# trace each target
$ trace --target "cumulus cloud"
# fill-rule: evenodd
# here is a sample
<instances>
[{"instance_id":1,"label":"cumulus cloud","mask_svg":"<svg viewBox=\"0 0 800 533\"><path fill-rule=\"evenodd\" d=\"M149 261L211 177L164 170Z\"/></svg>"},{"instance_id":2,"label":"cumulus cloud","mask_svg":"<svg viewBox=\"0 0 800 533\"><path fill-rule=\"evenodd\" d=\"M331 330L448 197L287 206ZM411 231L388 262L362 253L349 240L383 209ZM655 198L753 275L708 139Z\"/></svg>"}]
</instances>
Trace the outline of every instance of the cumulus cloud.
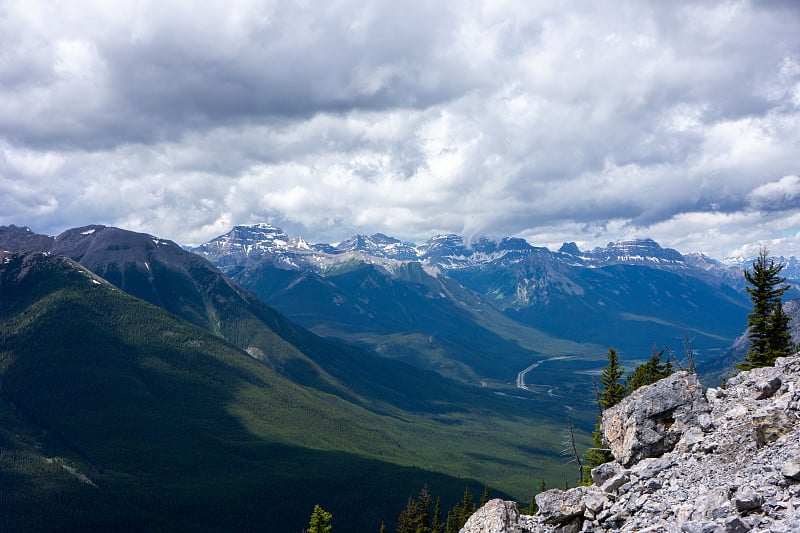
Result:
<instances>
[{"instance_id":1,"label":"cumulus cloud","mask_svg":"<svg viewBox=\"0 0 800 533\"><path fill-rule=\"evenodd\" d=\"M67 3L55 17L48 2L5 2L0 23L0 223L26 224L50 234L90 221L121 225L190 243L204 242L235 224L268 220L310 240L341 240L356 232L383 232L416 242L440 232L524 236L537 245L572 239L587 247L624 237L649 235L666 245L724 256L748 243L780 238L790 252L792 228L800 211L797 152L800 145L800 15L795 3L721 0L604 6L583 2L358 2L347 0L323 6L281 1L232 0L196 5L180 1L123 5L84 1Z\"/></svg>"}]
</instances>

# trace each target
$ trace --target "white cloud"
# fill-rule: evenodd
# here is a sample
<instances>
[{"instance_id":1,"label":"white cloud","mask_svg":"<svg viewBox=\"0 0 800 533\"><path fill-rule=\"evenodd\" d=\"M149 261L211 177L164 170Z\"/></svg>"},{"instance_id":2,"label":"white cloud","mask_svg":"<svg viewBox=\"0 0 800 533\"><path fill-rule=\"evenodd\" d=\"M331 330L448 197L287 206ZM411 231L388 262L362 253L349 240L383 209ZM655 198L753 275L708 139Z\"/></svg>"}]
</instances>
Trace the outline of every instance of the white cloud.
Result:
<instances>
[{"instance_id":1,"label":"white cloud","mask_svg":"<svg viewBox=\"0 0 800 533\"><path fill-rule=\"evenodd\" d=\"M8 2L0 27L0 103L0 223L24 224L48 233L91 222L121 225L186 242L203 242L235 224L268 220L311 240L340 240L355 232L382 232L418 241L440 232L524 236L539 245L571 239L586 247L629 236L650 236L685 251L700 250L723 256L745 244L779 239L789 251L799 192L797 155L800 144L800 37L796 29L800 12L791 4L718 0L608 6L583 2L340 2L324 5L233 0L196 7L185 2L114 4L70 1L55 18L46 2Z\"/></svg>"},{"instance_id":2,"label":"white cloud","mask_svg":"<svg viewBox=\"0 0 800 533\"><path fill-rule=\"evenodd\" d=\"M776 211L782 211L800 208L800 177L793 175L791 176L785 176L779 180L762 184L755 188L748 196L748 202L754 208L759 210Z\"/></svg>"}]
</instances>

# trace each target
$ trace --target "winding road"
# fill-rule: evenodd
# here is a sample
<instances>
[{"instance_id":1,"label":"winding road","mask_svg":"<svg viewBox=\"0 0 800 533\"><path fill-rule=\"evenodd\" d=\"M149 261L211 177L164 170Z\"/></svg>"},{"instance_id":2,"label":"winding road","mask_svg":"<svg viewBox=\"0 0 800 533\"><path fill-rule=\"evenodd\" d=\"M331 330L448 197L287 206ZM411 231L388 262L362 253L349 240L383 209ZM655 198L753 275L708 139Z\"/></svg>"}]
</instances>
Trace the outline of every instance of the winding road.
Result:
<instances>
[{"instance_id":1,"label":"winding road","mask_svg":"<svg viewBox=\"0 0 800 533\"><path fill-rule=\"evenodd\" d=\"M557 360L572 359L578 357L574 355L572 356L558 356L540 360L534 363L527 367L523 370L518 373L517 379L516 386L521 389L530 390L525 384L525 376L531 371L536 368L540 365L545 362Z\"/></svg>"}]
</instances>

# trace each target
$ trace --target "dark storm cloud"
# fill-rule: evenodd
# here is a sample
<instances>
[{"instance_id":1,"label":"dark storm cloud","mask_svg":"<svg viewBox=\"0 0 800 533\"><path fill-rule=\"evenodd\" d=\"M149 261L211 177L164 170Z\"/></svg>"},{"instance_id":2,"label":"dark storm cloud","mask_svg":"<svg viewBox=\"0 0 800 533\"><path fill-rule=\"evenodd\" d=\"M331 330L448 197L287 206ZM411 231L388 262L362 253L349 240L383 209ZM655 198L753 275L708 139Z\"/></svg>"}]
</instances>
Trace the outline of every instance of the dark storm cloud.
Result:
<instances>
[{"instance_id":1,"label":"dark storm cloud","mask_svg":"<svg viewBox=\"0 0 800 533\"><path fill-rule=\"evenodd\" d=\"M147 143L175 139L187 131L276 119L307 118L321 112L340 113L355 109L376 110L399 107L421 108L448 100L478 82L481 75L464 58L448 55L446 48L454 39L456 15L443 3L346 3L303 5L291 2L268 4L210 2L202 8L192 3L145 4L145 9L126 18L129 13L87 13L79 3L63 5L65 22L38 29L38 24L20 25L10 16L3 25L8 67L0 72L4 98L13 104L18 117L0 116L3 135L17 143L97 149L132 141ZM37 95L23 94L17 87L34 87ZM31 30L48 31L48 35L31 35Z\"/></svg>"}]
</instances>

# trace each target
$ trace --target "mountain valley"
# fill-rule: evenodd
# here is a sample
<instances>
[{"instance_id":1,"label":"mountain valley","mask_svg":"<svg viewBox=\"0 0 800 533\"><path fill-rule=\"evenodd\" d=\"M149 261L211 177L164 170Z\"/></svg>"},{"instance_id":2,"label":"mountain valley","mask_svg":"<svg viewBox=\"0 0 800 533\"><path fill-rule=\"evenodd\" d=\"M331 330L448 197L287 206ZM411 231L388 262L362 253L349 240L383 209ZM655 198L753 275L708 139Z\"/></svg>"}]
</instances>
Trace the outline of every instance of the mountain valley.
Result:
<instances>
[{"instance_id":1,"label":"mountain valley","mask_svg":"<svg viewBox=\"0 0 800 533\"><path fill-rule=\"evenodd\" d=\"M355 342L378 352L463 380L489 379L509 383L534 358L577 355L579 361L602 359L609 345L617 348L624 360L637 361L646 356L654 345L680 351L688 338L696 358L710 361L724 352L743 330L750 302L743 289L742 270L697 254L685 255L649 240L617 242L591 251L582 251L573 243L566 243L556 252L511 237L495 241L484 238L468 244L458 235L442 235L415 246L384 235L357 236L338 244L310 244L268 224L240 226L192 250L210 260L232 278L297 323L324 336ZM491 369L476 367L482 359L502 364ZM553 384L564 382L566 377L557 371ZM794 288L791 297L800 295Z\"/></svg>"},{"instance_id":2,"label":"mountain valley","mask_svg":"<svg viewBox=\"0 0 800 533\"><path fill-rule=\"evenodd\" d=\"M16 489L0 491L0 510L20 529L67 528L83 522L95 529L259 529L259 525L281 523L298 531L315 503L321 503L353 531L376 531L381 521L391 524L405 501L427 483L452 504L468 484L476 494L485 483L504 497L527 501L542 479L555 486L574 482L574 468L562 454L566 420L573 424L580 447L586 447L595 419L593 377L603 367L608 346L617 346L628 369L667 343L680 357L685 336L699 362L713 364L743 331L749 304L746 294L732 283L736 269L700 256L685 256L649 240L616 243L588 252L569 242L555 252L512 238L466 243L459 235L438 236L419 246L383 235L357 236L338 244L310 244L269 225L241 226L191 251L152 235L96 225L72 229L52 238L12 225L0 229L0 474ZM30 522L41 506L52 510Z\"/></svg>"}]
</instances>

